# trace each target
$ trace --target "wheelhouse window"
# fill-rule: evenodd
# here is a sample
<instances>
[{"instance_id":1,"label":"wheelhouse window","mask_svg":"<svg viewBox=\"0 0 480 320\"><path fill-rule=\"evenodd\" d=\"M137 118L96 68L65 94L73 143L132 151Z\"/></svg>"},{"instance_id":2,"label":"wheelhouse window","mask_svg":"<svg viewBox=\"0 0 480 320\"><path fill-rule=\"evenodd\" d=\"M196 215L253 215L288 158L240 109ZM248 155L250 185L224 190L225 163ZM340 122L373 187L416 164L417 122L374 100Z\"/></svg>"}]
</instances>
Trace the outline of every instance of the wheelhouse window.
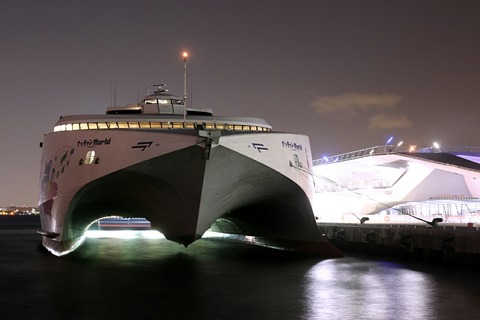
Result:
<instances>
[{"instance_id":1,"label":"wheelhouse window","mask_svg":"<svg viewBox=\"0 0 480 320\"><path fill-rule=\"evenodd\" d=\"M142 121L121 121L115 122L93 122L73 123L61 124L54 127L54 132L65 131L88 130L95 130L102 129L100 130L117 129L198 129L200 128L210 130L248 131L262 131L266 132L271 131L271 128L261 126L247 125L228 123L204 122L174 122Z\"/></svg>"},{"instance_id":2,"label":"wheelhouse window","mask_svg":"<svg viewBox=\"0 0 480 320\"><path fill-rule=\"evenodd\" d=\"M144 99L144 104L170 104L172 103L171 100L165 99L146 99L145 101Z\"/></svg>"}]
</instances>

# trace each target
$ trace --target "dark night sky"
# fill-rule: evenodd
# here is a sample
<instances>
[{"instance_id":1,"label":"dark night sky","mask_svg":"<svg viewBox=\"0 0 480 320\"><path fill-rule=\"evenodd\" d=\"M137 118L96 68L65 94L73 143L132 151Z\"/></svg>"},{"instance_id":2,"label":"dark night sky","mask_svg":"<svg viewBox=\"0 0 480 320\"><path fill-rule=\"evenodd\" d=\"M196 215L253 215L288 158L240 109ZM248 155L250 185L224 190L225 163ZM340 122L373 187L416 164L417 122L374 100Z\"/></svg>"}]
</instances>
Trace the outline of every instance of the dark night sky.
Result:
<instances>
[{"instance_id":1,"label":"dark night sky","mask_svg":"<svg viewBox=\"0 0 480 320\"><path fill-rule=\"evenodd\" d=\"M430 145L435 140L443 146L458 145L480 146L478 139L480 112L480 1L445 0L389 1L292 0L152 1L35 1L1 0L0 5L0 86L1 124L0 129L1 167L0 205L37 205L40 153L39 143L61 115L74 114L103 113L112 102L112 88L116 87L118 105L136 102L144 95L148 84L167 83L171 93L183 93L183 75L182 50L189 51L188 73L189 95L195 107L213 107L215 114L265 118L276 130L302 133L309 136L314 158L382 144L391 135L407 144Z\"/></svg>"}]
</instances>

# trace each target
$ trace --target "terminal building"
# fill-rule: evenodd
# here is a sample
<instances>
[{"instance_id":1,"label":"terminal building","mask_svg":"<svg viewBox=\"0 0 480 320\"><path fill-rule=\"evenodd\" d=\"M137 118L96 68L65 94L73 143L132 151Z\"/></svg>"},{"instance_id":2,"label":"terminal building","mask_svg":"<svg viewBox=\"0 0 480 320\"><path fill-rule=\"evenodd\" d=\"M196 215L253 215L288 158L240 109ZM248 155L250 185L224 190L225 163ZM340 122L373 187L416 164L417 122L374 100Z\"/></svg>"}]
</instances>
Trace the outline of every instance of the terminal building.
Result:
<instances>
[{"instance_id":1,"label":"terminal building","mask_svg":"<svg viewBox=\"0 0 480 320\"><path fill-rule=\"evenodd\" d=\"M314 161L313 173L316 191L312 203L317 223L405 224L455 225L474 227L480 226L480 147L452 147L440 149L438 145L429 148L417 149L413 147L401 149L399 145L395 146L386 144L321 159Z\"/></svg>"}]
</instances>

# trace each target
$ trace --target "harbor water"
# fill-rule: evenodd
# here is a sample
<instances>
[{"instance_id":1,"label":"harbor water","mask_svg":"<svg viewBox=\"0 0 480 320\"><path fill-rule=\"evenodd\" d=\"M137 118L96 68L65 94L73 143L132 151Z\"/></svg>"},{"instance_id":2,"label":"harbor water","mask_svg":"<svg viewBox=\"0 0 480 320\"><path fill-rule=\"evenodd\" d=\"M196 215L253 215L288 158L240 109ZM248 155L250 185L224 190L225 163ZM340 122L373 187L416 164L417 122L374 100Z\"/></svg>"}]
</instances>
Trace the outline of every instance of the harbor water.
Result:
<instances>
[{"instance_id":1,"label":"harbor water","mask_svg":"<svg viewBox=\"0 0 480 320\"><path fill-rule=\"evenodd\" d=\"M2 222L0 226L0 286L1 298L0 319L478 319L480 315L480 276L474 268L403 260L392 257L372 257L347 253L344 259L323 259L287 254L279 251L216 239L201 239L187 248L164 239L150 238L139 232L133 232L127 237L88 238L77 251L60 258L47 253L39 246L40 238L32 228Z\"/></svg>"}]
</instances>

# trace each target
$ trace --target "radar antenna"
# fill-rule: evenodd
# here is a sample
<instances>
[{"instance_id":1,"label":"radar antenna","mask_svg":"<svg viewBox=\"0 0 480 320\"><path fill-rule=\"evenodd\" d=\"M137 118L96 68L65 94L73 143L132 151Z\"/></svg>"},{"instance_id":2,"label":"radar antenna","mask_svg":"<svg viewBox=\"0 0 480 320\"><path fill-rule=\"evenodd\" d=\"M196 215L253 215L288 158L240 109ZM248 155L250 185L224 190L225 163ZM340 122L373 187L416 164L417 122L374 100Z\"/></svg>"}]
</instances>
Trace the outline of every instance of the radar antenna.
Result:
<instances>
[{"instance_id":1,"label":"radar antenna","mask_svg":"<svg viewBox=\"0 0 480 320\"><path fill-rule=\"evenodd\" d=\"M157 87L157 90L153 93L157 93L168 92L168 90L164 88L167 85L165 84L157 84L152 86Z\"/></svg>"}]
</instances>

